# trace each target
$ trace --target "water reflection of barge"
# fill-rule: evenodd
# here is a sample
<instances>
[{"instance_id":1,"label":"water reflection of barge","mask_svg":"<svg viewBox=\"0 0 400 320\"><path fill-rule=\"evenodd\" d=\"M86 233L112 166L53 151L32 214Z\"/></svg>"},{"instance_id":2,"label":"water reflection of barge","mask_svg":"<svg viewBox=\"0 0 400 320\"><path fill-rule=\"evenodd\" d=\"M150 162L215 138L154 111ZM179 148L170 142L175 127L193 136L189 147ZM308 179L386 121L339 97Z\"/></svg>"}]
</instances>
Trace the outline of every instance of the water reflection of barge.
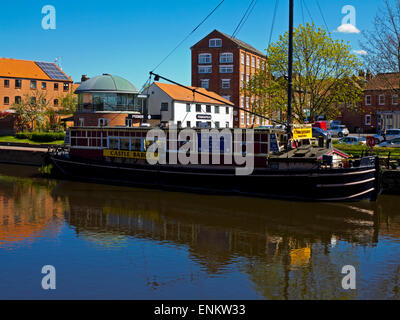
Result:
<instances>
[{"instance_id":1,"label":"water reflection of barge","mask_svg":"<svg viewBox=\"0 0 400 320\"><path fill-rule=\"evenodd\" d=\"M231 163L227 163L222 153L219 164L203 165L204 164L168 164L171 150L167 151L167 164L150 165L146 159L146 148L154 142L147 139L148 128L117 128L75 127L70 129L71 144L68 151L59 152L55 151L50 154L51 161L65 177L79 179L85 179L104 182L132 184L134 185L212 193L221 193L229 195L246 195L281 199L315 201L355 201L363 199L375 200L380 191L378 182L379 170L378 161L373 157L365 157L350 164L343 154L332 148L305 146L286 152L272 153L273 138L278 133L267 130L254 130L254 171L249 175L236 175L236 168L242 166L230 158ZM233 143L227 144L225 140L221 150L234 150ZM199 163L204 155L199 151L196 155ZM169 146L171 131L167 133L167 144ZM184 142L176 140L176 146L181 146ZM212 164L212 151L208 158ZM115 150L124 152L111 153Z\"/></svg>"}]
</instances>

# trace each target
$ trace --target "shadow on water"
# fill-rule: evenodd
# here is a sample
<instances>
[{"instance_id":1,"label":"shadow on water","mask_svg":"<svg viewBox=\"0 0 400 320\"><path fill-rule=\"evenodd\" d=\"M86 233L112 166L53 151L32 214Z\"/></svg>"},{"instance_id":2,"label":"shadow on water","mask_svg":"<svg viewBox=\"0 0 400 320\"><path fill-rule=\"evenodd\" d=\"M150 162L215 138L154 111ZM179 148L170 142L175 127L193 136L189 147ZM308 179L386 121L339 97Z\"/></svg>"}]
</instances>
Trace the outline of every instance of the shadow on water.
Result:
<instances>
[{"instance_id":1,"label":"shadow on water","mask_svg":"<svg viewBox=\"0 0 400 320\"><path fill-rule=\"evenodd\" d=\"M239 197L211 196L64 181L49 180L33 178L37 172L23 167L3 166L0 172L0 249L10 242L23 241L24 237L31 239L35 235L46 236L46 232L58 232L62 222L74 229L76 236L86 240L109 245L110 239L124 238L132 240L140 239L187 248L190 260L195 261L208 276L218 277L225 274L230 266L235 265L242 274L246 274L254 289L260 297L271 299L350 299L364 296L357 290L349 292L340 288L340 268L348 263L357 266L361 264L359 249L375 248L383 237L398 239L400 235L400 220L397 214L400 201L398 197L382 196L376 203L366 202L343 204L299 203Z\"/></svg>"}]
</instances>

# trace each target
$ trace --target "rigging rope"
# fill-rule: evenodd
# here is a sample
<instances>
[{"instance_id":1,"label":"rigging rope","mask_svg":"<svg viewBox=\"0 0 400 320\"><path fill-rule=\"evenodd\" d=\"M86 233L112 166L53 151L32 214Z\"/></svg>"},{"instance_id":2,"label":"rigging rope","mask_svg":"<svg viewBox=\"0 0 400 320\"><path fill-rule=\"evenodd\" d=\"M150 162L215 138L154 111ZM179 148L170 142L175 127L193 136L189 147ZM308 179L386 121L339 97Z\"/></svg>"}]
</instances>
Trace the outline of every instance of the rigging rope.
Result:
<instances>
[{"instance_id":1,"label":"rigging rope","mask_svg":"<svg viewBox=\"0 0 400 320\"><path fill-rule=\"evenodd\" d=\"M246 23L253 10L256 5L258 0L255 0L252 6L248 12L248 13L243 22L237 30L236 34L235 32L235 37L237 36L242 28Z\"/></svg>"},{"instance_id":2,"label":"rigging rope","mask_svg":"<svg viewBox=\"0 0 400 320\"><path fill-rule=\"evenodd\" d=\"M256 0L252 0L249 5L240 21L239 20L239 24L236 27L231 37L234 38L236 36L237 32L243 21L247 15L247 14L250 10L252 6L255 1Z\"/></svg>"},{"instance_id":3,"label":"rigging rope","mask_svg":"<svg viewBox=\"0 0 400 320\"><path fill-rule=\"evenodd\" d=\"M222 0L204 19L180 42L179 42L177 46L162 60L161 61L152 71L153 72L161 65L178 49L194 32L211 16L222 4L225 0Z\"/></svg>"},{"instance_id":4,"label":"rigging rope","mask_svg":"<svg viewBox=\"0 0 400 320\"><path fill-rule=\"evenodd\" d=\"M275 23L277 12L279 1L280 0L275 0L275 6L273 16L271 27L270 33L269 37L268 46L269 47L271 43L273 31Z\"/></svg>"}]
</instances>

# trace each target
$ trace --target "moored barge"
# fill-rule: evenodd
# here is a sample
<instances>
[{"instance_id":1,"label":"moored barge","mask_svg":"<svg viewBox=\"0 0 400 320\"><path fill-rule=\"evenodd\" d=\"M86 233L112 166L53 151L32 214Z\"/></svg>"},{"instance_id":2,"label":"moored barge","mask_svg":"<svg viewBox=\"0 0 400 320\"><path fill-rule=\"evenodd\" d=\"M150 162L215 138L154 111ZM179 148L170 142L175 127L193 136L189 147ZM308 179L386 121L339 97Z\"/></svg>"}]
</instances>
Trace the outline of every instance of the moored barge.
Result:
<instances>
[{"instance_id":1,"label":"moored barge","mask_svg":"<svg viewBox=\"0 0 400 320\"><path fill-rule=\"evenodd\" d=\"M356 160L349 160L347 155L337 150L323 146L304 145L287 152L280 151L283 147L279 138L284 136L284 132L272 129L251 130L254 140L254 150L252 155L254 160L254 168L250 174L238 175L237 168L245 165L237 162L246 152L246 135L243 133L243 151L235 158L234 141L219 140L221 153L216 158L211 145L206 155L199 147L193 153L198 160L193 163L171 164L171 160L180 151L171 149L171 145L181 147L188 141L178 141L179 130L166 130L166 163L150 164L146 156L147 149L158 140L148 138L150 128L96 127L74 127L69 130L69 143L67 149L55 149L50 154L51 162L65 177L103 182L160 188L168 190L180 190L231 195L241 195L304 201L342 201L375 200L380 191L379 176L379 161L375 156L369 156ZM201 130L197 129L197 134L201 142ZM205 157L209 157L208 164L204 164ZM232 157L225 157L225 153L230 153ZM170 139L177 139L173 144Z\"/></svg>"}]
</instances>

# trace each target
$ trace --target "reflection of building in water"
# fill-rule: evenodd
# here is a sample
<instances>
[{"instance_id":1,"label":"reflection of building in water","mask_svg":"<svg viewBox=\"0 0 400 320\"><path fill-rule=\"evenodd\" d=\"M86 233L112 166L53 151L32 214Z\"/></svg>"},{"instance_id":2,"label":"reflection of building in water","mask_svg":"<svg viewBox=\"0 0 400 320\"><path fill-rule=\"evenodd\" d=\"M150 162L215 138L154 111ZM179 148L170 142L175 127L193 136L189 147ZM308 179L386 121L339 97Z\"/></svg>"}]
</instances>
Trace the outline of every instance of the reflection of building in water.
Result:
<instances>
[{"instance_id":1,"label":"reflection of building in water","mask_svg":"<svg viewBox=\"0 0 400 320\"><path fill-rule=\"evenodd\" d=\"M278 261L284 256L288 257L286 263L295 267L307 265L312 257L313 244L323 244L329 247L333 234L340 239L363 244L374 243L375 231L371 217L367 214L367 219L361 218L360 213L353 210L321 205L321 210L315 210L317 204L297 204L244 198L210 197L187 194L143 191L132 189L128 192L121 192L121 188L96 185L96 192L90 190L90 185L84 185L81 190L64 188L63 193L69 197L71 211L65 216L69 223L74 226L77 233L99 243L109 244L113 236L118 237L118 241L122 241L121 236L131 236L187 246L192 259L204 267L208 273L219 273L237 257L265 259L271 262ZM105 188L104 194L100 188ZM267 206L269 211L265 212Z\"/></svg>"},{"instance_id":2,"label":"reflection of building in water","mask_svg":"<svg viewBox=\"0 0 400 320\"><path fill-rule=\"evenodd\" d=\"M46 185L35 184L32 180L28 179L8 178L10 177L0 176L0 248L4 245L9 246L16 243L24 241L32 242L45 231L54 234L58 232L61 219L63 219L63 203L52 198L50 191Z\"/></svg>"},{"instance_id":3,"label":"reflection of building in water","mask_svg":"<svg viewBox=\"0 0 400 320\"><path fill-rule=\"evenodd\" d=\"M365 203L348 205L308 203L295 203L248 198L220 197L144 190L131 188L84 184L65 184L57 188L56 194L68 198L70 210L66 214L66 220L83 239L107 246L113 245L122 246L134 239L143 239L177 248L182 247L188 254L191 262L195 262L206 275L223 275L238 271L250 280L259 295L269 299L280 298L328 299L333 298L355 298L358 292L343 292L340 285L341 278L340 267L349 264L360 266L360 248L377 245L379 225L374 214L375 204ZM167 283L169 280L156 272L157 283Z\"/></svg>"}]
</instances>

